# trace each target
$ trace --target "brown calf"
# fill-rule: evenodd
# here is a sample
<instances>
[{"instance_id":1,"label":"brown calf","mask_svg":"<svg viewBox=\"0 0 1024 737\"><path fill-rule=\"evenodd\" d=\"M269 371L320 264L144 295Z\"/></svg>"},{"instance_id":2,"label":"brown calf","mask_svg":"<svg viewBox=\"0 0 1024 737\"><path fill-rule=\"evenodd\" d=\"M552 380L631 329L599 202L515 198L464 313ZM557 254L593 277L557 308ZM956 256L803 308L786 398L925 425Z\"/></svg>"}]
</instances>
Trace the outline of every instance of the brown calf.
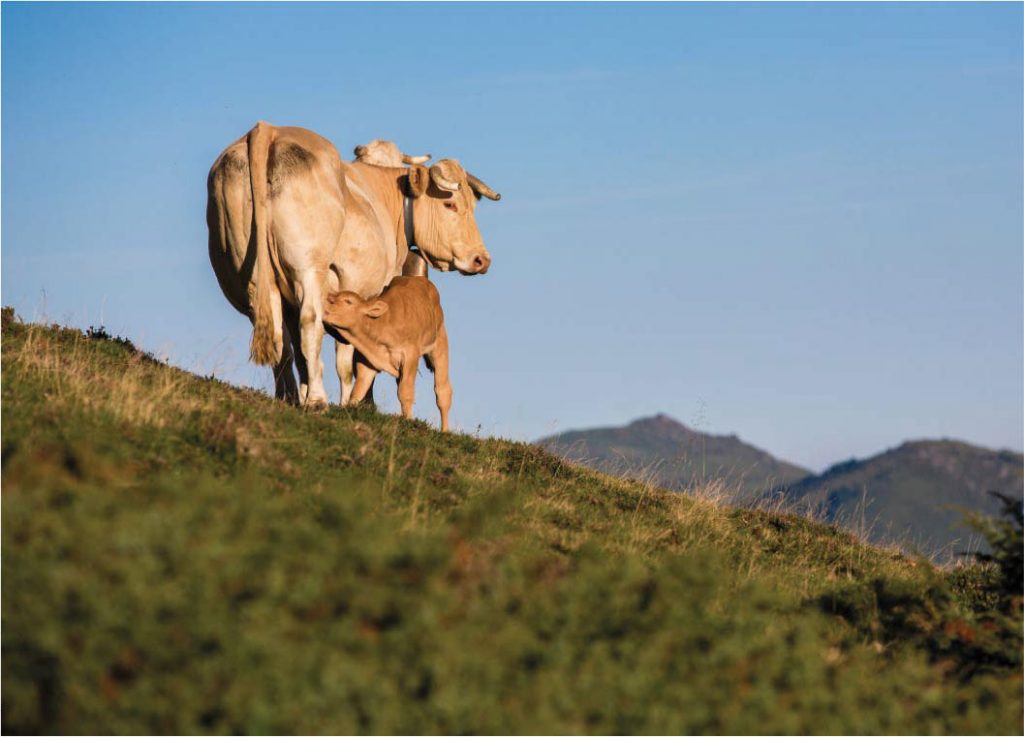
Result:
<instances>
[{"instance_id":1,"label":"brown calf","mask_svg":"<svg viewBox=\"0 0 1024 737\"><path fill-rule=\"evenodd\" d=\"M448 375L448 341L438 291L427 278L399 276L393 279L387 289L376 299L364 300L357 294L346 290L327 297L323 320L324 324L354 346L357 352L355 384L351 398L352 403L362 401L378 371L383 371L398 378L398 395L404 417L411 418L415 391L415 380L419 357L423 356L428 366L434 373L434 385L437 405L440 412L442 431L448 431L448 416L452 393Z\"/></svg>"}]
</instances>

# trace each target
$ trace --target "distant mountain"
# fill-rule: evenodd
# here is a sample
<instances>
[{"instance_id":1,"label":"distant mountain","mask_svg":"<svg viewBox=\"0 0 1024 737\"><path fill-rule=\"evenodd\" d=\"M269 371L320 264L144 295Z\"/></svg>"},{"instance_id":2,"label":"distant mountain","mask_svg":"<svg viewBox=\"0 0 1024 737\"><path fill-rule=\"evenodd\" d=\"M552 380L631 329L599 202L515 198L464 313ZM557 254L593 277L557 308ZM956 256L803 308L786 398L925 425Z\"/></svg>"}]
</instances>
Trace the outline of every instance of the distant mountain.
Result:
<instances>
[{"instance_id":1,"label":"distant mountain","mask_svg":"<svg viewBox=\"0 0 1024 737\"><path fill-rule=\"evenodd\" d=\"M922 553L944 557L966 549L972 540L977 549L977 536L964 521L964 511L998 513L999 503L987 492L996 491L1012 496L1024 494L1024 456L1010 451L994 451L951 440L908 442L874 457L837 464L823 473L784 486L783 492L792 504L827 521L836 522L862 533L875 542L899 542L915 547Z\"/></svg>"},{"instance_id":2,"label":"distant mountain","mask_svg":"<svg viewBox=\"0 0 1024 737\"><path fill-rule=\"evenodd\" d=\"M569 460L612 474L651 481L661 487L674 490L688 490L707 481L723 479L726 492L733 492L730 502L741 503L775 487L785 486L810 475L808 470L775 458L768 453L743 442L735 435L712 435L698 432L663 414L639 419L625 426L570 431L538 440L537 444Z\"/></svg>"},{"instance_id":3,"label":"distant mountain","mask_svg":"<svg viewBox=\"0 0 1024 737\"><path fill-rule=\"evenodd\" d=\"M966 522L966 512L999 513L999 503L989 492L1021 496L1024 492L1024 455L1010 451L995 451L952 440L912 441L870 458L839 463L818 476L745 443L734 435L712 435L698 432L661 413L617 427L570 431L536 441L541 446L565 458L607 473L649 481L663 488L685 491L715 480L723 481L729 504L752 504L763 498L780 498L788 507L825 521L843 525L878 543L896 543L942 559L982 543Z\"/></svg>"}]
</instances>

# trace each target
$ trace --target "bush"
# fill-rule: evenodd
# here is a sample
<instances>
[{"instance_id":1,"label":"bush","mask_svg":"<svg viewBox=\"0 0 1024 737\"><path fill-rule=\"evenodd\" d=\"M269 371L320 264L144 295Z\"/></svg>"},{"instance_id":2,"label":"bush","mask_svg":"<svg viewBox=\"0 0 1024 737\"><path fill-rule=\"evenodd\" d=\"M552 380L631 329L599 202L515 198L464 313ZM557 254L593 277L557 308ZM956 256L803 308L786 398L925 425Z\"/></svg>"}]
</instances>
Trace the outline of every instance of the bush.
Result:
<instances>
[{"instance_id":1,"label":"bush","mask_svg":"<svg viewBox=\"0 0 1024 737\"><path fill-rule=\"evenodd\" d=\"M1024 522L1024 502L1019 498L1015 499L999 492L990 492L1002 503L1001 518L995 518L973 515L969 517L971 523L988 541L992 552L974 552L974 556L980 563L993 566L997 573L994 583L994 593L998 596L1001 607L1006 611L1020 607L1020 600L1024 593Z\"/></svg>"}]
</instances>

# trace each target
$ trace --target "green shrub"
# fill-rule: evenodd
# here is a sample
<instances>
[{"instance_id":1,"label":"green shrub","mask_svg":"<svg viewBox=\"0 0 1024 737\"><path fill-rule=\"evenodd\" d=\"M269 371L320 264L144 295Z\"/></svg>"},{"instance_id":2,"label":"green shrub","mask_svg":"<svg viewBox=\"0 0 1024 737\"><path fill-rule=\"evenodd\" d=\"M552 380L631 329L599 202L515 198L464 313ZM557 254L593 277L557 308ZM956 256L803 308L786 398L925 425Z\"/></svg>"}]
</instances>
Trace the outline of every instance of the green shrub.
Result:
<instances>
[{"instance_id":1,"label":"green shrub","mask_svg":"<svg viewBox=\"0 0 1024 737\"><path fill-rule=\"evenodd\" d=\"M993 518L976 515L970 517L971 524L983 534L991 548L991 552L974 552L974 556L980 563L991 565L998 573L994 582L994 592L999 598L1000 603L1005 610L1021 606L1019 601L1024 594L1024 503L1021 498L1013 498L998 492L992 492L993 496L999 499L1002 505L1001 518Z\"/></svg>"}]
</instances>

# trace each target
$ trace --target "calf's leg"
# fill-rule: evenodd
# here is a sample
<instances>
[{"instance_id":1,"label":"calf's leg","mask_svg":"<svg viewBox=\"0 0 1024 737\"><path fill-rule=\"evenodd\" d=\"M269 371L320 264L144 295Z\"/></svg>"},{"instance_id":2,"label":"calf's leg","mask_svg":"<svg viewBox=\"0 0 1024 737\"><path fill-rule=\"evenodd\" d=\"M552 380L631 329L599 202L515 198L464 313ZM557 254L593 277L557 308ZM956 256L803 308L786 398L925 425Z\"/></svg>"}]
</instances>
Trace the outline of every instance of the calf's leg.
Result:
<instances>
[{"instance_id":1,"label":"calf's leg","mask_svg":"<svg viewBox=\"0 0 1024 737\"><path fill-rule=\"evenodd\" d=\"M351 404L358 404L366 395L371 388L377 371L362 360L355 362L355 378L354 387L350 398Z\"/></svg>"},{"instance_id":2,"label":"calf's leg","mask_svg":"<svg viewBox=\"0 0 1024 737\"><path fill-rule=\"evenodd\" d=\"M418 359L410 362L404 362L400 370L398 382L398 393L403 417L411 420L414 401L416 372L418 363Z\"/></svg>"}]
</instances>

